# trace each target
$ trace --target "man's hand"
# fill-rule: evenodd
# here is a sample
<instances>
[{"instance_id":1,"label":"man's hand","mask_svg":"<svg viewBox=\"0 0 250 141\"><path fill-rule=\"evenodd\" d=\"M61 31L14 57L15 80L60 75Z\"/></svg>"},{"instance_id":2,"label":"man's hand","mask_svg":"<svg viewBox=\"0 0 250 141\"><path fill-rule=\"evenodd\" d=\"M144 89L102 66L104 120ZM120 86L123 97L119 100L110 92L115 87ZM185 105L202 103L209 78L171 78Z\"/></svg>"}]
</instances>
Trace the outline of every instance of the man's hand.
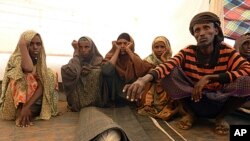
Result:
<instances>
[{"instance_id":1,"label":"man's hand","mask_svg":"<svg viewBox=\"0 0 250 141\"><path fill-rule=\"evenodd\" d=\"M123 87L123 92L126 93L126 98L131 101L135 101L134 100L136 101L137 99L141 99L141 95L143 90L144 90L146 83L143 79L139 78L134 82L135 83L125 85L124 89Z\"/></svg>"},{"instance_id":2,"label":"man's hand","mask_svg":"<svg viewBox=\"0 0 250 141\"><path fill-rule=\"evenodd\" d=\"M192 92L191 100L193 100L195 102L199 102L202 97L202 90L206 84L207 85L210 81L210 80L208 76L205 76L203 77L198 81L194 87L193 91Z\"/></svg>"}]
</instances>

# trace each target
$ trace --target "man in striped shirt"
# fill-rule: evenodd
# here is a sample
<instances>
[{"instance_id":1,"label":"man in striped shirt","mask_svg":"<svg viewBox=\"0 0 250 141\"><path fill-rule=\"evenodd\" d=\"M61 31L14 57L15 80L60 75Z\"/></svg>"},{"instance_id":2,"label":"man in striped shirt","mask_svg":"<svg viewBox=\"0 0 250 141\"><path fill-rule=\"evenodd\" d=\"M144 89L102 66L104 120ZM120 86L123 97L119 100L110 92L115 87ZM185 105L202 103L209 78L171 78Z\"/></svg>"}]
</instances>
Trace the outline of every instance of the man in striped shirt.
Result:
<instances>
[{"instance_id":1,"label":"man in striped shirt","mask_svg":"<svg viewBox=\"0 0 250 141\"><path fill-rule=\"evenodd\" d=\"M162 84L165 89L173 99L179 99L182 105L182 110L186 112L178 123L178 127L182 129L191 129L195 117L202 117L215 118L215 131L217 134L224 135L228 134L229 130L229 125L223 118L244 103L250 94L250 81L249 77L250 71L250 64L231 47L223 42L224 36L220 26L220 21L217 15L210 12L203 12L194 16L190 23L190 31L197 41L197 45L190 45L183 49L172 58L165 63L161 64L153 70L143 77L137 79L134 83L126 85L123 91L127 94L128 100L140 98L140 94L145 86L146 83L159 79L163 79Z\"/></svg>"}]
</instances>

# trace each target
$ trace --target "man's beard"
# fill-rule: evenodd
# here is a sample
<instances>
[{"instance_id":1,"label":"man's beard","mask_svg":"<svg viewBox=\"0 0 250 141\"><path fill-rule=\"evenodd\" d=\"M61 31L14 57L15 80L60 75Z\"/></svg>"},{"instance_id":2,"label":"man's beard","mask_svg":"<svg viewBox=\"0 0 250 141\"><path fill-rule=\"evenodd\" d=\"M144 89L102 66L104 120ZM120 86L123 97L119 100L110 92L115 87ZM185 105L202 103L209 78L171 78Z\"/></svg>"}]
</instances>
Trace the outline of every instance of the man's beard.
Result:
<instances>
[{"instance_id":1,"label":"man's beard","mask_svg":"<svg viewBox=\"0 0 250 141\"><path fill-rule=\"evenodd\" d=\"M197 44L198 48L201 49L205 49L209 47L209 44L203 43L201 44Z\"/></svg>"}]
</instances>

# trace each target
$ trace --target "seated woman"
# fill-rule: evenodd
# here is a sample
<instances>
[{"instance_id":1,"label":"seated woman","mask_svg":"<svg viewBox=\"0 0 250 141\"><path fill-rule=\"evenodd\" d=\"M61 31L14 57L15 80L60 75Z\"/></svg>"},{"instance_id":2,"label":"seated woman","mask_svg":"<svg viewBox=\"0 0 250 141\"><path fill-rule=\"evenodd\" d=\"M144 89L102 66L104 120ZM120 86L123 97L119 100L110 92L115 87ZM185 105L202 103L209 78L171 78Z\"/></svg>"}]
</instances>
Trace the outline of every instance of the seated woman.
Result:
<instances>
[{"instance_id":1,"label":"seated woman","mask_svg":"<svg viewBox=\"0 0 250 141\"><path fill-rule=\"evenodd\" d=\"M235 47L235 48L240 54L242 56L247 60L250 62L250 32L245 34L244 34L240 37L237 39L236 39L234 47ZM240 107L239 110L245 113L250 114L250 101L247 102Z\"/></svg>"},{"instance_id":2,"label":"seated woman","mask_svg":"<svg viewBox=\"0 0 250 141\"><path fill-rule=\"evenodd\" d=\"M144 96L142 105L143 106L138 109L138 113L142 115L146 115L167 120L171 118L174 114L178 112L177 105L176 101L173 101L167 93L161 86L161 80L157 81L151 85L150 89ZM169 41L166 37L162 36L157 36L154 40L152 44L152 54L151 54L144 59L155 66L159 65L161 63L165 62L172 56L172 52L171 47Z\"/></svg>"},{"instance_id":3,"label":"seated woman","mask_svg":"<svg viewBox=\"0 0 250 141\"><path fill-rule=\"evenodd\" d=\"M88 106L102 106L101 101L101 78L102 80L101 66L103 59L102 55L99 52L94 42L88 37L84 36L77 41L74 40L72 43L74 50L73 58L69 62L69 63L61 67L61 72L64 91L66 95L68 104L68 108L73 111L80 111L81 108Z\"/></svg>"},{"instance_id":4,"label":"seated woman","mask_svg":"<svg viewBox=\"0 0 250 141\"><path fill-rule=\"evenodd\" d=\"M1 118L8 120L15 120L17 126L22 127L26 127L31 125L35 117L39 116L40 119L48 120L53 116L57 115L57 111L58 93L57 89L58 87L57 76L52 70L47 68L45 51L42 40L40 34L34 31L29 31L24 32L21 36L14 52L11 56L8 62L5 70L4 77L2 83L2 93L0 101L1 114Z\"/></svg>"},{"instance_id":5,"label":"seated woman","mask_svg":"<svg viewBox=\"0 0 250 141\"><path fill-rule=\"evenodd\" d=\"M123 94L122 90L125 84L131 83L148 72L152 66L151 64L143 60L135 53L134 52L134 42L130 35L126 33L123 33L118 36L117 41L113 41L112 44L112 49L106 54L105 58L107 61L102 65L102 69L105 82L107 82L106 84L108 99L112 102L120 103L119 102L121 97L125 97L124 92Z\"/></svg>"},{"instance_id":6,"label":"seated woman","mask_svg":"<svg viewBox=\"0 0 250 141\"><path fill-rule=\"evenodd\" d=\"M235 41L235 45L234 46L235 48L241 55L242 56L247 60L250 62L250 52L249 54L250 46L250 33L247 33L245 34L240 37Z\"/></svg>"}]
</instances>

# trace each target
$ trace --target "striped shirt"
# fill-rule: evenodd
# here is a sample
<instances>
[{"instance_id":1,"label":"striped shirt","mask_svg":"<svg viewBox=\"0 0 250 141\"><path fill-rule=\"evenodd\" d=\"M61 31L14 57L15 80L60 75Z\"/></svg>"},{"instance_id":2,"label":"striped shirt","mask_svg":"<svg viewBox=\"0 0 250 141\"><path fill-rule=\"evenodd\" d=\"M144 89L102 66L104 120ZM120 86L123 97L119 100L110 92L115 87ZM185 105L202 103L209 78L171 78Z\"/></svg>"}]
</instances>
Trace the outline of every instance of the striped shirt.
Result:
<instances>
[{"instance_id":1,"label":"striped shirt","mask_svg":"<svg viewBox=\"0 0 250 141\"><path fill-rule=\"evenodd\" d=\"M214 56L212 56L212 62L210 61L210 65L206 65L198 62L199 58L198 60L197 46L189 46L183 49L177 54L172 58L170 59L165 63L159 65L154 69L149 72L153 77L154 80L163 78L170 74L171 71L177 66L181 67L185 73L189 78L195 82L198 82L202 77L206 75L219 74L219 77L218 82L209 83L206 87L209 89L215 89L220 88L223 86L221 84L229 83L233 81L237 78L241 76L248 76L250 73L250 65L248 61L247 61L242 57L241 57L237 51L228 45L227 45L223 43L215 49Z\"/></svg>"}]
</instances>

